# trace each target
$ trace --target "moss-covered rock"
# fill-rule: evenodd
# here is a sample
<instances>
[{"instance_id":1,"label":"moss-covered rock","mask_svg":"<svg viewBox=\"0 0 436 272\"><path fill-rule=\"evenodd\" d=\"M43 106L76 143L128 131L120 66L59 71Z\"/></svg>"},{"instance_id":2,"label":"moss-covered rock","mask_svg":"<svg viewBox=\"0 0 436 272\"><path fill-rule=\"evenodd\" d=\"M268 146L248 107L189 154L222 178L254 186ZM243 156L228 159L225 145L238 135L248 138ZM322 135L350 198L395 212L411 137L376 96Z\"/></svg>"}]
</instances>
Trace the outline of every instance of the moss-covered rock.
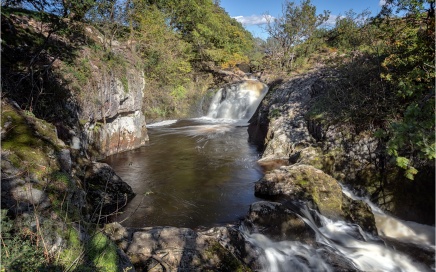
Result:
<instances>
[{"instance_id":1,"label":"moss-covered rock","mask_svg":"<svg viewBox=\"0 0 436 272\"><path fill-rule=\"evenodd\" d=\"M375 223L375 219L371 209L365 202L361 201L354 200L350 198L343 194L342 203L342 210L345 220L358 224L362 229L377 236L377 229Z\"/></svg>"},{"instance_id":2,"label":"moss-covered rock","mask_svg":"<svg viewBox=\"0 0 436 272\"><path fill-rule=\"evenodd\" d=\"M365 230L376 234L376 230L374 217L369 206L361 201L352 200L342 193L342 189L339 183L333 178L322 171L312 166L299 164L288 166L284 166L268 173L259 181L255 185L255 194L258 196L281 196L288 200L295 201L305 201L313 205L324 216L334 219L340 219L359 224Z\"/></svg>"},{"instance_id":3,"label":"moss-covered rock","mask_svg":"<svg viewBox=\"0 0 436 272\"><path fill-rule=\"evenodd\" d=\"M323 215L334 218L338 218L342 213L341 209L342 203L342 193L341 188L338 182L330 176L312 166L296 164L298 165L285 166L270 172L265 175L260 181L255 184L255 194L258 196L266 196L283 195L302 200L311 201Z\"/></svg>"},{"instance_id":4,"label":"moss-covered rock","mask_svg":"<svg viewBox=\"0 0 436 272\"><path fill-rule=\"evenodd\" d=\"M86 191L82 186L83 182L81 172L88 163L85 159L75 160L71 151L58 139L55 127L25 111L19 109L13 101L3 99L2 104L2 110L1 135L2 139L1 162L1 172L2 176L1 189L2 219L2 238L3 236L3 221L11 226L2 245L2 263L7 271L62 271L66 270L85 271L122 271L122 255L113 243L101 234L92 235L98 228L89 222L88 218L89 204L86 199ZM25 261L16 262L17 257ZM120 180L117 185L122 187Z\"/></svg>"}]
</instances>

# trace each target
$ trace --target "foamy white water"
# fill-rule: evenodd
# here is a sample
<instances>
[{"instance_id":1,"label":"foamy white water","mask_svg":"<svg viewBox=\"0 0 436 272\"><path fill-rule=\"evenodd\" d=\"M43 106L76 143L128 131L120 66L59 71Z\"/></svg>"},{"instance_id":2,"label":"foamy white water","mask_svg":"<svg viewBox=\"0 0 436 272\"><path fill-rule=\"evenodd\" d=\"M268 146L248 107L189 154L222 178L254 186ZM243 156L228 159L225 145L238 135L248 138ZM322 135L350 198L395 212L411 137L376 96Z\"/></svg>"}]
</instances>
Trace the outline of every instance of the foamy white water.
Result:
<instances>
[{"instance_id":1,"label":"foamy white water","mask_svg":"<svg viewBox=\"0 0 436 272\"><path fill-rule=\"evenodd\" d=\"M411 258L404 254L387 247L383 243L372 240L364 240L356 239L361 234L361 230L355 228L354 226L342 221L333 221L319 214L323 226L319 230L317 237L317 241L326 245L334 248L340 252L342 256L352 261L359 270L366 271L396 271L400 272L425 271L430 271L425 266L412 260ZM363 234L362 239L369 237L369 234Z\"/></svg>"},{"instance_id":2,"label":"foamy white water","mask_svg":"<svg viewBox=\"0 0 436 272\"><path fill-rule=\"evenodd\" d=\"M147 124L147 127L156 127L167 126L175 123L179 120L166 120L164 121L158 122L150 124Z\"/></svg>"},{"instance_id":3,"label":"foamy white water","mask_svg":"<svg viewBox=\"0 0 436 272\"><path fill-rule=\"evenodd\" d=\"M322 272L326 272L333 271L331 267L323 259L316 249L309 245L303 244L297 241L287 241L275 242L261 234L253 234L247 236L247 240L259 248L263 249L263 254L260 260L263 266L263 271L274 272L294 271L295 272L309 272L313 271Z\"/></svg>"},{"instance_id":4,"label":"foamy white water","mask_svg":"<svg viewBox=\"0 0 436 272\"><path fill-rule=\"evenodd\" d=\"M236 120L246 119L248 120L254 113L257 107L267 92L268 86L256 80L248 80L240 84L234 84L221 88L215 95L211 103L207 116L211 118L238 119Z\"/></svg>"},{"instance_id":5,"label":"foamy white water","mask_svg":"<svg viewBox=\"0 0 436 272\"><path fill-rule=\"evenodd\" d=\"M361 197L357 196L349 189L342 186L344 194L353 199L363 201L369 205L373 212L378 233L381 237L385 237L392 238L399 241L407 243L412 243L416 245L426 247L435 250L435 227L414 222L402 220L390 215L386 214L366 197Z\"/></svg>"},{"instance_id":6,"label":"foamy white water","mask_svg":"<svg viewBox=\"0 0 436 272\"><path fill-rule=\"evenodd\" d=\"M310 212L306 206L300 212L299 216L316 232L316 240L320 247L316 248L294 241L273 242L265 236L261 234L246 234L248 240L253 244L260 248L263 252L261 260L263 267L263 271L268 272L275 271L279 272L294 271L333 271L327 262L319 252L322 248L328 249L338 255L344 260L346 260L360 271L382 272L386 271L407 272L419 272L432 271L423 264L417 262L410 257L403 253L386 246L382 240L370 234L365 232L357 225L338 220L332 220L323 216L315 211ZM312 214L318 218L321 226L317 226ZM416 235L413 233L407 233L410 235Z\"/></svg>"}]
</instances>

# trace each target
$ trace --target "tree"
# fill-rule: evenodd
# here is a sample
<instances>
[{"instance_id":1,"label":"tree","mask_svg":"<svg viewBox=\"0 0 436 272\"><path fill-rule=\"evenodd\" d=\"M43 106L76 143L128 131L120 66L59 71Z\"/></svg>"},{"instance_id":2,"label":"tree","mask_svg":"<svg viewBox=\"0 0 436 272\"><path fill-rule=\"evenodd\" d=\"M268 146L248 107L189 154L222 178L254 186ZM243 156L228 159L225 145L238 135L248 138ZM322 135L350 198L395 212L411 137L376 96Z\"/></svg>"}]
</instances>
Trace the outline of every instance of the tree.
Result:
<instances>
[{"instance_id":1,"label":"tree","mask_svg":"<svg viewBox=\"0 0 436 272\"><path fill-rule=\"evenodd\" d=\"M24 7L28 9L33 9L38 11L42 11L57 14L62 16L62 17L71 19L77 21L83 20L88 11L95 5L95 0L6 0L1 4L7 7Z\"/></svg>"},{"instance_id":2,"label":"tree","mask_svg":"<svg viewBox=\"0 0 436 272\"><path fill-rule=\"evenodd\" d=\"M331 45L335 47L340 48L347 50L356 50L364 41L365 35L362 35L364 27L368 25L370 12L366 10L358 14L357 14L352 10L348 10L344 16L339 15L336 19L335 26L328 34Z\"/></svg>"},{"instance_id":3,"label":"tree","mask_svg":"<svg viewBox=\"0 0 436 272\"><path fill-rule=\"evenodd\" d=\"M292 69L292 65L295 58L295 50L297 46L309 40L315 32L316 29L326 22L329 16L329 11L324 11L323 14L316 15L316 7L311 4L310 0L304 0L298 6L293 2L285 2L282 12L283 12L282 16L278 18L267 17L268 22L266 30L272 39L274 39L279 47L272 50L271 51L279 55L281 59L281 69Z\"/></svg>"},{"instance_id":4,"label":"tree","mask_svg":"<svg viewBox=\"0 0 436 272\"><path fill-rule=\"evenodd\" d=\"M168 1L158 0L148 0L147 3L154 5L165 14L169 27L179 34L182 39L192 45L194 54L193 65L200 67L209 66L204 64L214 63L214 65L227 66L234 66L236 63L249 60L246 56L253 46L253 39L251 35L240 23L233 19L215 2L211 0L192 0L182 1L172 0Z\"/></svg>"},{"instance_id":5,"label":"tree","mask_svg":"<svg viewBox=\"0 0 436 272\"><path fill-rule=\"evenodd\" d=\"M123 8L122 3L116 0L95 0L94 6L89 10L87 17L93 23L102 31L103 35L103 44L105 49L109 48L110 50L113 41L119 29L123 27L123 22L125 19L125 14Z\"/></svg>"}]
</instances>

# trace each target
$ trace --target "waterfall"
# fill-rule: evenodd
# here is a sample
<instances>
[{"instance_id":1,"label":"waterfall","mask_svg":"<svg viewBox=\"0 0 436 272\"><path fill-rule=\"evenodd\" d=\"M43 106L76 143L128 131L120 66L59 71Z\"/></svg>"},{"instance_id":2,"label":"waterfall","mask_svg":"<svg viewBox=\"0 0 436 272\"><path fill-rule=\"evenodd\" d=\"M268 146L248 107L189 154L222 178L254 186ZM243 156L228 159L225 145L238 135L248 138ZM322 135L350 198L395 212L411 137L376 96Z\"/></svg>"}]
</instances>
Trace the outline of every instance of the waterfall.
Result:
<instances>
[{"instance_id":1,"label":"waterfall","mask_svg":"<svg viewBox=\"0 0 436 272\"><path fill-rule=\"evenodd\" d=\"M249 119L254 113L257 107L267 92L268 86L256 80L248 80L237 83L230 84L218 90L212 101L208 111L207 117L211 118L234 119L240 120L243 119Z\"/></svg>"}]
</instances>

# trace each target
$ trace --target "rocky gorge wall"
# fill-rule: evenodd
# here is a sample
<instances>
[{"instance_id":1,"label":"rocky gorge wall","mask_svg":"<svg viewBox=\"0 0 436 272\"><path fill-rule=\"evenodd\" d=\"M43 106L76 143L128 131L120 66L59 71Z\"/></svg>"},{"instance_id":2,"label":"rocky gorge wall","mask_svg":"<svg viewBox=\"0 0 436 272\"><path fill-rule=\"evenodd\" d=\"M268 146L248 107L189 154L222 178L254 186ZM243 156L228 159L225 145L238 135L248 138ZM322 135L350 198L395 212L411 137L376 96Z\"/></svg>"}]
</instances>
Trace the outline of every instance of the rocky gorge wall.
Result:
<instances>
[{"instance_id":1,"label":"rocky gorge wall","mask_svg":"<svg viewBox=\"0 0 436 272\"><path fill-rule=\"evenodd\" d=\"M2 256L2 267L9 271L61 270L96 271L117 271L107 267L119 265L121 256L107 238L95 230L113 213L120 210L135 195L130 186L121 180L108 164L95 162L106 156L140 147L148 141L145 119L143 112L143 93L146 85L143 72L134 65L134 58L124 44L113 41L112 52L103 48L99 32L86 26L84 31L75 31L83 26L73 25L66 37L52 31L50 23L40 22L30 15L6 14L2 12L2 42L1 157L1 197ZM111 256L100 263L92 258L93 254Z\"/></svg>"},{"instance_id":2,"label":"rocky gorge wall","mask_svg":"<svg viewBox=\"0 0 436 272\"><path fill-rule=\"evenodd\" d=\"M434 176L423 168L422 176L418 176L413 182L406 180L398 168L391 164L383 151L383 142L373 136L375 132L366 130L357 132L353 127L347 124L331 124L321 116L315 116L311 114L317 98L323 92L328 80L332 75L331 71L321 69L280 83L272 87L251 119L249 129L249 140L257 145L264 151L259 163L266 171L289 165L310 165L325 172L341 182L350 185L368 195L381 207L407 220L412 220L429 224L434 224L434 208L429 207L428 203L434 203ZM431 193L422 194L429 189Z\"/></svg>"},{"instance_id":3,"label":"rocky gorge wall","mask_svg":"<svg viewBox=\"0 0 436 272\"><path fill-rule=\"evenodd\" d=\"M143 98L143 93L145 86L144 74L140 71L131 69L126 73L127 82L126 86L122 84L121 80L113 75L105 75L99 74L98 70L92 72L97 80L95 93L97 97L93 99L83 99L79 106L81 110L79 114L79 118L83 123L83 142L85 149L90 148L103 156L109 156L117 153L134 149L144 145L148 140L145 118L142 112Z\"/></svg>"}]
</instances>

